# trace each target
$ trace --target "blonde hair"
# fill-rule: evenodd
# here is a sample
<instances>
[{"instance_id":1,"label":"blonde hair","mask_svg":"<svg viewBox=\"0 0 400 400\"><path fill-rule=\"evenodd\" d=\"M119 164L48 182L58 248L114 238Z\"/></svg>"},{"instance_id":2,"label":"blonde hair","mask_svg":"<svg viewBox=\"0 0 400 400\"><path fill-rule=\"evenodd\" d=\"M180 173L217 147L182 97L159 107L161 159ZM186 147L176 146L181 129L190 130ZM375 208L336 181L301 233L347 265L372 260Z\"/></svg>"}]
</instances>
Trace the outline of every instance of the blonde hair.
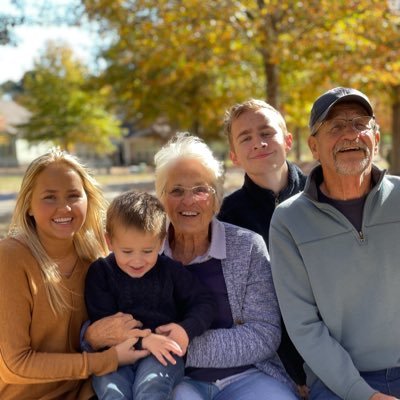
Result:
<instances>
[{"instance_id":1,"label":"blonde hair","mask_svg":"<svg viewBox=\"0 0 400 400\"><path fill-rule=\"evenodd\" d=\"M112 200L107 211L106 230L110 238L113 237L117 224L126 228L135 228L140 231L157 235L162 241L166 235L166 214L163 206L159 200L154 196L146 192L140 192L132 190L119 195Z\"/></svg>"},{"instance_id":2,"label":"blonde hair","mask_svg":"<svg viewBox=\"0 0 400 400\"><path fill-rule=\"evenodd\" d=\"M60 163L68 165L80 176L84 190L87 196L87 212L85 221L79 231L74 235L73 242L79 259L91 262L107 253L107 247L104 236L104 228L103 223L105 214L106 204L99 185L84 166L74 157L55 147L45 154L35 159L28 167L23 178L10 225L9 236L17 238L29 248L40 267L50 305L55 314L60 313L69 307L62 295L61 277L57 264L50 258L38 237L34 220L29 214L34 186L40 173L51 164Z\"/></svg>"},{"instance_id":3,"label":"blonde hair","mask_svg":"<svg viewBox=\"0 0 400 400\"><path fill-rule=\"evenodd\" d=\"M215 209L215 213L219 210L223 197L224 170L223 163L215 158L210 148L202 139L187 132L178 132L170 139L168 143L159 150L154 157L155 165L155 186L156 194L159 199L163 199L164 190L168 177L169 168L178 161L182 159L191 159L199 161L209 173L212 180L211 185L216 190Z\"/></svg>"},{"instance_id":4,"label":"blonde hair","mask_svg":"<svg viewBox=\"0 0 400 400\"><path fill-rule=\"evenodd\" d=\"M225 112L224 121L224 132L228 137L229 143L231 147L233 146L232 137L232 131L231 133L232 124L239 116L248 111L253 111L255 112L261 109L265 109L276 117L279 126L282 130L285 137L288 133L286 123L281 113L269 104L262 100L250 99L242 103L239 103L234 105L229 109Z\"/></svg>"}]
</instances>

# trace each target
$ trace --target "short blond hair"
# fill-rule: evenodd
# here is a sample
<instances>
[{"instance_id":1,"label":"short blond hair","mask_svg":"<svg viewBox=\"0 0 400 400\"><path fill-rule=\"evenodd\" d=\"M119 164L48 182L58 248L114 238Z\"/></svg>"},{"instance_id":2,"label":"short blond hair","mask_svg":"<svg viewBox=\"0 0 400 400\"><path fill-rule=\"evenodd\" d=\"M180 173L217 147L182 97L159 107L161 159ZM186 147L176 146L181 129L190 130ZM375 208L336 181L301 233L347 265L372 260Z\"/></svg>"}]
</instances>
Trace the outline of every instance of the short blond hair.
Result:
<instances>
[{"instance_id":1,"label":"short blond hair","mask_svg":"<svg viewBox=\"0 0 400 400\"><path fill-rule=\"evenodd\" d=\"M261 109L265 109L271 114L275 116L277 120L279 126L282 130L284 136L287 136L288 132L285 120L280 112L265 101L256 99L250 99L242 103L238 103L229 108L225 113L224 118L224 132L227 136L231 147L233 146L232 135L231 131L233 122L242 114L248 111L257 111Z\"/></svg>"}]
</instances>

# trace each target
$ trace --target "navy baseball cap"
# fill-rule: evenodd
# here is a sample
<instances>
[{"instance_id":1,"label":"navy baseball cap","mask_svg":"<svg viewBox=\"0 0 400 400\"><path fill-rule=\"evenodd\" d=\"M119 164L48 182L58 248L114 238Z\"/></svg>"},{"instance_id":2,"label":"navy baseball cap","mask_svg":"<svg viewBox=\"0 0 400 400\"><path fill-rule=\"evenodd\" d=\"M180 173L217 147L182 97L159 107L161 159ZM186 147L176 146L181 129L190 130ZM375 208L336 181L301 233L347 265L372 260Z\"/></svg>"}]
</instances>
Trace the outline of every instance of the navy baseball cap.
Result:
<instances>
[{"instance_id":1,"label":"navy baseball cap","mask_svg":"<svg viewBox=\"0 0 400 400\"><path fill-rule=\"evenodd\" d=\"M328 91L319 97L314 103L311 111L309 123L310 133L311 135L315 135L316 131L320 125L326 118L333 106L342 102L354 102L359 104L364 107L369 116L374 116L372 106L367 96L361 92L355 89L342 87L337 87Z\"/></svg>"}]
</instances>

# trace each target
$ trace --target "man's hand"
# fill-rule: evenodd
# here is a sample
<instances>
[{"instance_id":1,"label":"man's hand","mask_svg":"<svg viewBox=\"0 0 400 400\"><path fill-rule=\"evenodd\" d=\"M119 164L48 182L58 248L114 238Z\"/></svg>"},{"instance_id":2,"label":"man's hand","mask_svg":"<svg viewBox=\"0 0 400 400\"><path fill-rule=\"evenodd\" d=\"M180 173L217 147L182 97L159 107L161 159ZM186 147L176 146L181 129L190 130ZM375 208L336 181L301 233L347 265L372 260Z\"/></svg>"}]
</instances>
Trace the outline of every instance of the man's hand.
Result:
<instances>
[{"instance_id":1,"label":"man's hand","mask_svg":"<svg viewBox=\"0 0 400 400\"><path fill-rule=\"evenodd\" d=\"M115 346L129 339L148 336L150 334L150 330L140 330L142 323L136 320L130 314L126 314L119 312L111 316L103 318L91 324L86 331L84 336L85 342L86 340L95 351L105 347Z\"/></svg>"},{"instance_id":2,"label":"man's hand","mask_svg":"<svg viewBox=\"0 0 400 400\"><path fill-rule=\"evenodd\" d=\"M309 395L309 387L308 389L307 385L297 385L298 392L301 398L304 399L308 399Z\"/></svg>"},{"instance_id":3,"label":"man's hand","mask_svg":"<svg viewBox=\"0 0 400 400\"><path fill-rule=\"evenodd\" d=\"M166 336L171 339L178 343L182 351L182 355L186 354L187 348L189 343L189 339L187 334L185 330L179 325L175 323L168 323L170 324L163 325L156 328L155 333Z\"/></svg>"},{"instance_id":4,"label":"man's hand","mask_svg":"<svg viewBox=\"0 0 400 400\"><path fill-rule=\"evenodd\" d=\"M165 336L156 334L152 334L142 339L142 345L143 349L149 350L157 359L159 362L165 366L167 366L167 361L174 365L177 363L171 353L173 353L179 356L184 355L180 347L176 342Z\"/></svg>"},{"instance_id":5,"label":"man's hand","mask_svg":"<svg viewBox=\"0 0 400 400\"><path fill-rule=\"evenodd\" d=\"M380 393L375 393L374 395L370 397L370 400L395 400L398 398L391 396Z\"/></svg>"}]
</instances>

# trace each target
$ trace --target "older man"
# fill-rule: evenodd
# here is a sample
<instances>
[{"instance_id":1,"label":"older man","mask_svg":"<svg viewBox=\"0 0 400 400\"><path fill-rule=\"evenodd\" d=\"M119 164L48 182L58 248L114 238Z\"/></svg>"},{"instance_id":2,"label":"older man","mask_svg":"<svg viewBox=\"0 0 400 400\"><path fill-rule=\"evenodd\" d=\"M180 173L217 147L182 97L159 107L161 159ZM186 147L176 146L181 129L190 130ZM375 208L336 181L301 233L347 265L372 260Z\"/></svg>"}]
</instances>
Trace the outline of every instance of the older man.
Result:
<instances>
[{"instance_id":1,"label":"older man","mask_svg":"<svg viewBox=\"0 0 400 400\"><path fill-rule=\"evenodd\" d=\"M387 175L372 163L373 156L377 153L380 136L370 101L364 94L354 89L340 87L328 91L316 100L311 111L309 146L314 157L320 164L310 174L303 193L295 196L283 203L276 209L271 222L270 245L273 277L282 313L290 336L306 363L307 381L310 386L310 400L332 400L337 399L360 400L382 400L400 397L400 178Z\"/></svg>"}]
</instances>

